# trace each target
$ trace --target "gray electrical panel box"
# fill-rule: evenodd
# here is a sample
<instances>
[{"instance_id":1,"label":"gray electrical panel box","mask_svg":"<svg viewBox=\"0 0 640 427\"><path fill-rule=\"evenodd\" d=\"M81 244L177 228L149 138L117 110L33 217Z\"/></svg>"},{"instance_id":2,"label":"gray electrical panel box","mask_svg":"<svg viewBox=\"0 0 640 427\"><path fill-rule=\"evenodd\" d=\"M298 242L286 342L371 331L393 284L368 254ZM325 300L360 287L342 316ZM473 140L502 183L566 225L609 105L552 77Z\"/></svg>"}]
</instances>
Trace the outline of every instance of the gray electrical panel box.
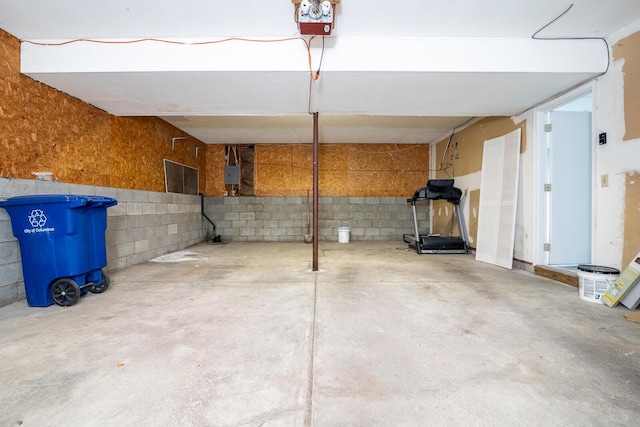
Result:
<instances>
[{"instance_id":1,"label":"gray electrical panel box","mask_svg":"<svg viewBox=\"0 0 640 427\"><path fill-rule=\"evenodd\" d=\"M224 185L239 185L239 165L230 165L224 167Z\"/></svg>"}]
</instances>

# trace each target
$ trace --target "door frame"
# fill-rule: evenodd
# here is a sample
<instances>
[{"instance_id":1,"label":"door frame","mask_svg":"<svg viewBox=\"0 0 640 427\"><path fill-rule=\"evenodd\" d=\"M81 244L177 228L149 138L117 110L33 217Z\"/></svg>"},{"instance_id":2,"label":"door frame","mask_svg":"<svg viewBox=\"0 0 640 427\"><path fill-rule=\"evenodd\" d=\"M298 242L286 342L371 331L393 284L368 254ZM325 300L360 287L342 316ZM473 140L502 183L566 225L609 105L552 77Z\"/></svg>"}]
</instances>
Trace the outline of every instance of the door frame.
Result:
<instances>
[{"instance_id":1,"label":"door frame","mask_svg":"<svg viewBox=\"0 0 640 427\"><path fill-rule=\"evenodd\" d=\"M534 225L535 229L534 238L534 265L549 265L549 254L543 250L548 235L547 218L549 214L544 186L546 179L547 165L545 159L546 134L545 129L546 120L549 113L586 95L591 94L592 98L591 111L592 115L591 150L592 148L591 199L591 260L595 259L597 243L596 224L596 208L597 204L596 195L596 176L597 168L596 150L597 126L596 119L597 101L596 86L595 82L590 82L575 89L557 98L539 106L534 109L534 133L535 147L534 154L535 158L534 179L534 206L535 218Z\"/></svg>"}]
</instances>

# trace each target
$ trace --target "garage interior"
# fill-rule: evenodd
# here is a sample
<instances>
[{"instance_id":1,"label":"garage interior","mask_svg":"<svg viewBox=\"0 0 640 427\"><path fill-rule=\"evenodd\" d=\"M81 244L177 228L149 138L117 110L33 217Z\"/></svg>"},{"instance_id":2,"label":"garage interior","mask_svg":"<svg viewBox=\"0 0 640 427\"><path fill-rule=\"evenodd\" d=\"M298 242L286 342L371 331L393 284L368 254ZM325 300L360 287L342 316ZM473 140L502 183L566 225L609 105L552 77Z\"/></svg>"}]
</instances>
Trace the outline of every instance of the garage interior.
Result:
<instances>
[{"instance_id":1,"label":"garage interior","mask_svg":"<svg viewBox=\"0 0 640 427\"><path fill-rule=\"evenodd\" d=\"M0 143L0 199L32 194L93 194L116 198L119 204L108 209L106 240L110 289L102 295L84 295L73 307L27 307L20 251L8 214L0 208L0 381L0 419L3 425L613 425L630 425L639 414L640 371L636 362L640 326L624 318L631 310L584 301L578 297L577 264L603 265L623 270L640 250L639 138L640 4L624 1L535 2L409 1L400 6L378 1L332 1L331 35L308 34L298 1L224 3L219 1L112 2L79 7L70 0L56 2L1 0L0 5ZM430 179L451 179L462 192L461 209L471 254L416 254L402 239L415 228L408 199ZM495 142L514 154L508 214L487 223L487 186L497 157L484 155ZM419 221L428 233L454 235L460 232L448 202L440 200L421 205ZM491 249L507 252L484 259L488 237L498 236ZM350 227L349 243L338 243L340 226ZM51 180L36 179L41 172L51 173ZM214 231L224 243L210 243ZM314 244L303 243L311 232Z\"/></svg>"}]
</instances>

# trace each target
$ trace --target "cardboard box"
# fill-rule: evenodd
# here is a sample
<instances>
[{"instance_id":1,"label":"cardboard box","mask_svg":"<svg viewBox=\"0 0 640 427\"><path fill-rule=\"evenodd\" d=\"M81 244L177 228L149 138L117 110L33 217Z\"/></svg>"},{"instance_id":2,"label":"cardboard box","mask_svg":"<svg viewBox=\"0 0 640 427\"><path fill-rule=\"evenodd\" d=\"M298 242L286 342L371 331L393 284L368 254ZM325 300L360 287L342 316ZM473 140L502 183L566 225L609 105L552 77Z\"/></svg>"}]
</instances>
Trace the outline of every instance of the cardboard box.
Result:
<instances>
[{"instance_id":1,"label":"cardboard box","mask_svg":"<svg viewBox=\"0 0 640 427\"><path fill-rule=\"evenodd\" d=\"M620 301L620 305L621 304L630 310L636 310L640 304L640 286L640 282L636 282L636 284L630 290L629 288Z\"/></svg>"},{"instance_id":2,"label":"cardboard box","mask_svg":"<svg viewBox=\"0 0 640 427\"><path fill-rule=\"evenodd\" d=\"M636 257L625 269L614 283L610 286L600 300L609 307L613 307L619 303L623 298L640 280L640 253L638 253ZM632 295L630 299L634 299L637 291L640 286L638 286ZM634 305L635 301L624 301L630 305ZM625 304L628 309L630 307Z\"/></svg>"}]
</instances>

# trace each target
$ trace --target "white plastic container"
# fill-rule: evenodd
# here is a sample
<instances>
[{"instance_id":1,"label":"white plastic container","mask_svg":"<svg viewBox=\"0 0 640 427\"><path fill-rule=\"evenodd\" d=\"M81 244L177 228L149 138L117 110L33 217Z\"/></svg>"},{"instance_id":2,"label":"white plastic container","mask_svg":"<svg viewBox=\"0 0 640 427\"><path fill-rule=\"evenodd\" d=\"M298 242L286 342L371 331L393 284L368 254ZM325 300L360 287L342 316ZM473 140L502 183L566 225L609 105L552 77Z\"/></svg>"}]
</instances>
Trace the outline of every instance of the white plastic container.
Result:
<instances>
[{"instance_id":1,"label":"white plastic container","mask_svg":"<svg viewBox=\"0 0 640 427\"><path fill-rule=\"evenodd\" d=\"M339 227L338 228L338 242L341 243L349 243L350 237L350 227L344 224Z\"/></svg>"},{"instance_id":2,"label":"white plastic container","mask_svg":"<svg viewBox=\"0 0 640 427\"><path fill-rule=\"evenodd\" d=\"M46 171L44 172L32 172L32 175L36 177L35 178L36 180L47 181L53 181L53 173L51 172Z\"/></svg>"},{"instance_id":3,"label":"white plastic container","mask_svg":"<svg viewBox=\"0 0 640 427\"><path fill-rule=\"evenodd\" d=\"M577 270L579 279L579 293L580 299L590 302L602 304L601 297L607 290L619 277L620 271L614 268L594 265L579 265Z\"/></svg>"}]
</instances>

